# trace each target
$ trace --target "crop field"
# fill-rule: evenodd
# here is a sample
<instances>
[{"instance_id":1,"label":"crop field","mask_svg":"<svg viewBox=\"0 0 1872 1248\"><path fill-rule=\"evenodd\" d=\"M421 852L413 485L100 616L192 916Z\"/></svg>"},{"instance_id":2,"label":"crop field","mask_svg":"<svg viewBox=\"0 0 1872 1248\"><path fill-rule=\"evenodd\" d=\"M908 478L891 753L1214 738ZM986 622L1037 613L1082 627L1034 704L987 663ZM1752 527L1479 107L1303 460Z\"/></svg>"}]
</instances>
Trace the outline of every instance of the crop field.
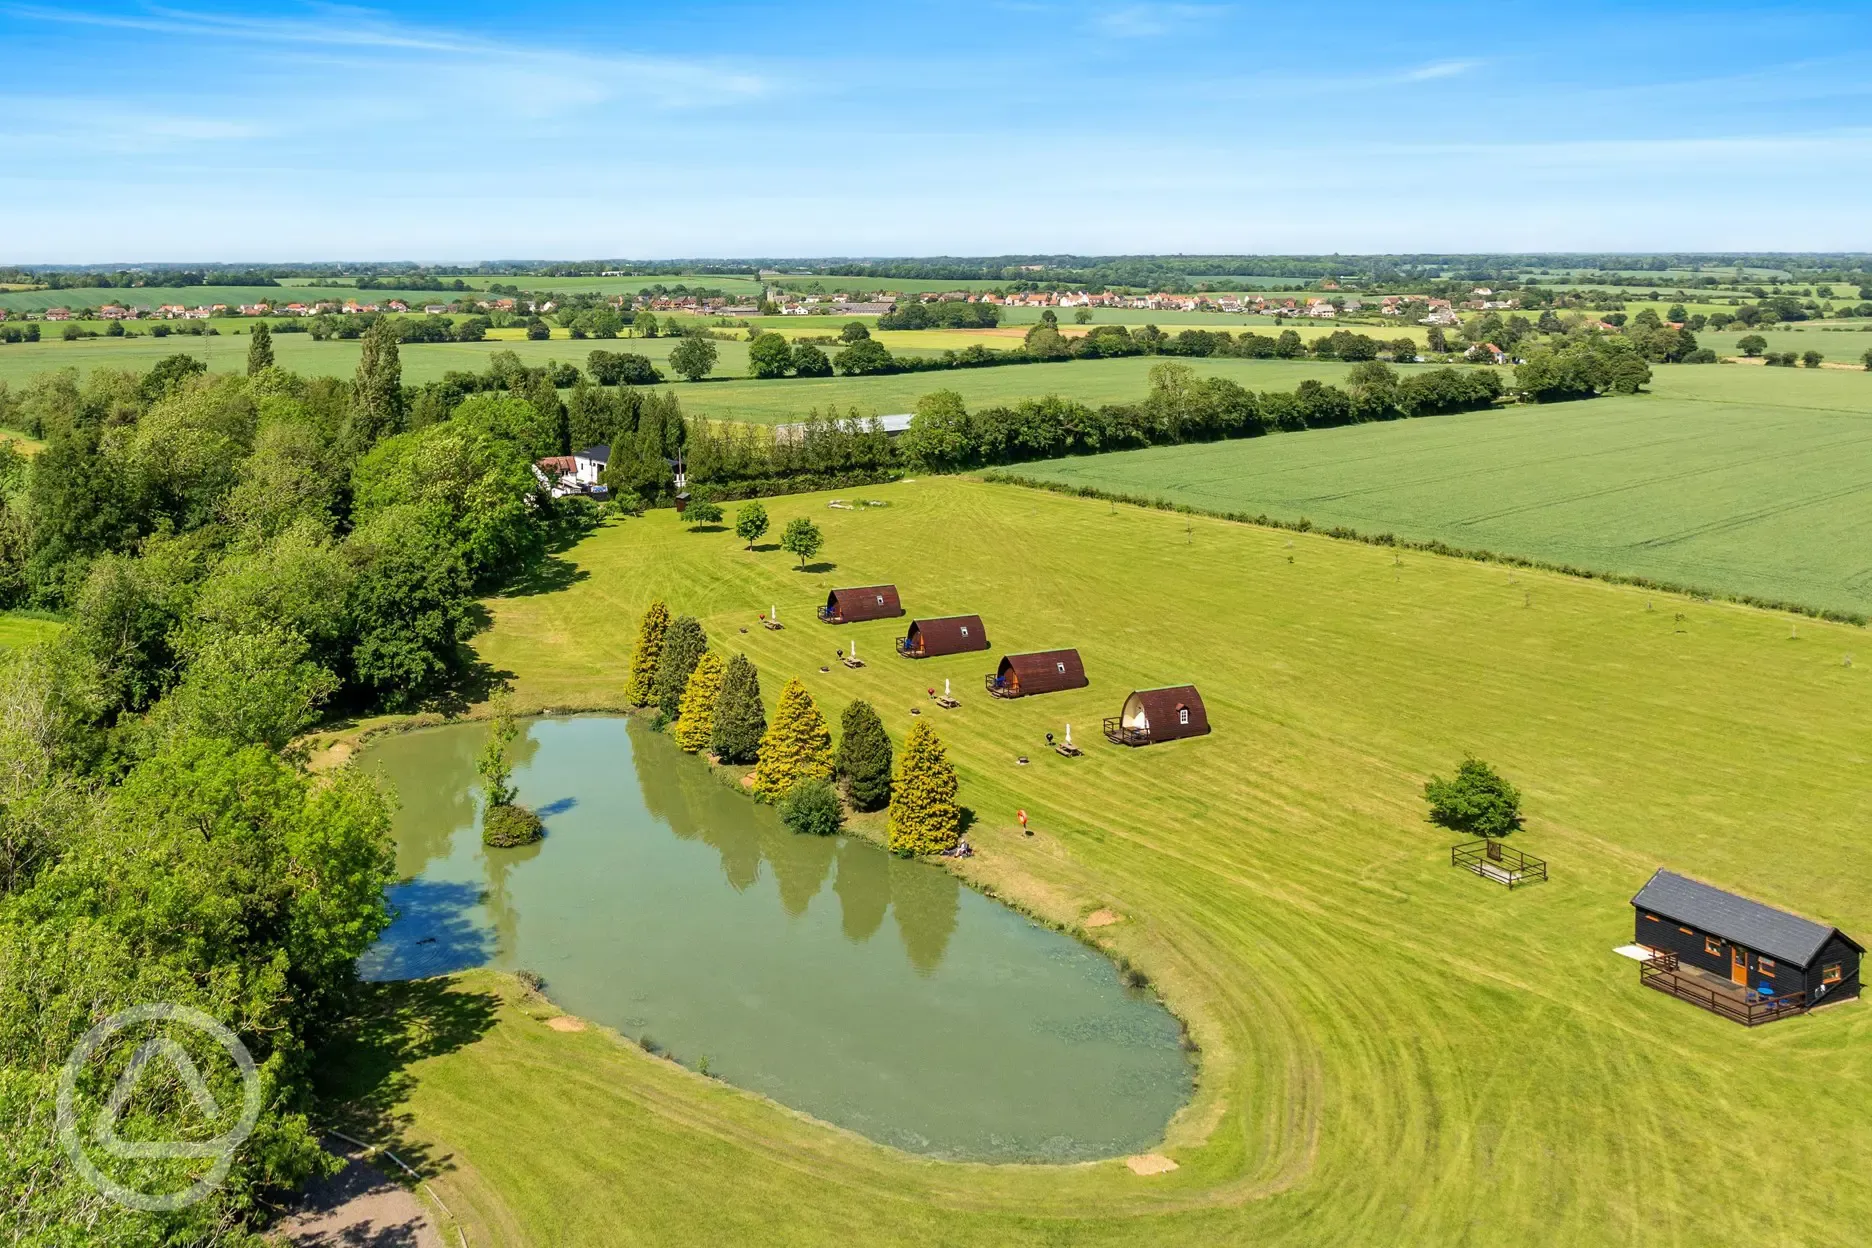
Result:
<instances>
[{"instance_id":1,"label":"crop field","mask_svg":"<svg viewBox=\"0 0 1872 1248\"><path fill-rule=\"evenodd\" d=\"M455 292L385 290L359 291L354 285L284 285L276 287L226 286L143 287L139 288L89 288L0 292L0 306L14 315L57 307L100 307L111 304L152 309L164 304L181 304L191 307L220 303L233 307L243 304L329 300L380 303L397 297L417 307L426 302L445 302L459 295ZM470 285L485 285L470 278Z\"/></svg>"},{"instance_id":2,"label":"crop field","mask_svg":"<svg viewBox=\"0 0 1872 1248\"><path fill-rule=\"evenodd\" d=\"M561 293L635 294L655 286L671 288L681 285L691 289L706 288L730 296L758 296L766 288L763 282L745 275L695 273L676 275L613 277L584 276L566 277L488 276L472 283L484 286L490 282L516 286L523 290Z\"/></svg>"},{"instance_id":3,"label":"crop field","mask_svg":"<svg viewBox=\"0 0 1872 1248\"><path fill-rule=\"evenodd\" d=\"M797 420L812 408L836 408L841 416L856 408L862 416L910 412L920 396L939 389L955 390L971 408L1055 395L1091 404L1140 401L1147 394L1149 370L1164 360L1155 356L980 368L869 377L755 381L743 379L670 384L686 412L718 420L768 424ZM1199 375L1225 376L1254 390L1289 390L1308 378L1336 382L1349 367L1336 361L1266 361L1214 358L1185 360Z\"/></svg>"},{"instance_id":4,"label":"crop field","mask_svg":"<svg viewBox=\"0 0 1872 1248\"><path fill-rule=\"evenodd\" d=\"M563 555L555 588L496 599L478 651L528 706L603 706L621 698L637 614L653 596L700 618L717 645L755 659L768 700L797 675L834 720L850 698L871 700L899 741L928 684L955 681L960 710L926 710L957 764L978 857L958 866L970 880L1076 931L1100 908L1119 920L1084 933L1147 972L1201 1047L1200 1085L1158 1149L1180 1168L1145 1177L1114 1161L1062 1168L944 1164L892 1152L630 1047L603 1030L557 1031L511 981L480 972L398 991L365 1048L327 1074L333 1095L357 1097L399 1155L416 1158L474 1243L1101 1244L1775 1245L1856 1243L1872 1211L1872 1190L1846 1179L1872 1113L1872 1009L1855 1001L1751 1031L1640 986L1634 965L1611 951L1632 938L1631 894L1661 864L1864 933L1872 929L1867 666L1843 666L1862 630L1757 611L1567 578L1018 489L941 477L862 491L885 509L829 511L825 494L767 500L776 533L798 515L825 528L822 562L805 574L770 543L751 553L728 531L688 532L669 511L608 525ZM1091 688L1004 705L978 692L992 653L912 663L886 656L903 620L825 629L809 616L830 586L895 581L912 615L980 611L1000 652L1074 644L1085 657ZM1509 892L1448 865L1452 835L1425 823L1421 785L1471 750L1522 786L1529 822L1512 842L1551 863L1551 883ZM1133 689L1189 680L1202 688L1214 735L1131 752L1102 742L1095 727ZM1040 739L1071 722L1086 757L1057 758ZM854 636L871 665L820 670ZM786 631L760 630L754 614L777 601Z\"/></svg>"},{"instance_id":5,"label":"crop field","mask_svg":"<svg viewBox=\"0 0 1872 1248\"><path fill-rule=\"evenodd\" d=\"M0 653L31 645L56 635L64 626L58 621L35 615L0 612Z\"/></svg>"},{"instance_id":6,"label":"crop field","mask_svg":"<svg viewBox=\"0 0 1872 1248\"><path fill-rule=\"evenodd\" d=\"M1452 544L1699 588L1849 612L1872 613L1872 376L1859 373L1718 366L1659 366L1651 394L1559 405L1522 407L1216 444L1168 447L1049 462L1017 470L1035 478L1169 500L1221 512L1255 514Z\"/></svg>"}]
</instances>

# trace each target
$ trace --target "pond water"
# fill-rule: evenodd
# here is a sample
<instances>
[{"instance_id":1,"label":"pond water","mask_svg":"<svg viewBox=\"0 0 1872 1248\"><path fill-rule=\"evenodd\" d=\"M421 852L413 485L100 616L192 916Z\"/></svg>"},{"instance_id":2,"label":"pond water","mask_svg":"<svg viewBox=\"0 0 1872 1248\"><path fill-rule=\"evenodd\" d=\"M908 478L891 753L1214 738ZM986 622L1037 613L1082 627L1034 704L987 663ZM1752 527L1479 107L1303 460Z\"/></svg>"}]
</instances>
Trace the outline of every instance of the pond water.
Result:
<instances>
[{"instance_id":1,"label":"pond water","mask_svg":"<svg viewBox=\"0 0 1872 1248\"><path fill-rule=\"evenodd\" d=\"M1193 1085L1177 1022L1152 996L1125 988L1107 958L965 887L938 866L896 858L861 839L793 835L770 809L723 785L703 764L636 720L596 716L532 720L515 750L518 799L544 816L547 838L531 847L501 850L481 846L475 760L486 726L466 723L383 738L360 756L398 791L399 917L364 960L363 973L377 979L416 978L481 965L541 974L549 997L570 1012L654 1043L686 1064L892 1146L953 1159L1074 1161L1139 1151L1155 1143Z\"/></svg>"}]
</instances>

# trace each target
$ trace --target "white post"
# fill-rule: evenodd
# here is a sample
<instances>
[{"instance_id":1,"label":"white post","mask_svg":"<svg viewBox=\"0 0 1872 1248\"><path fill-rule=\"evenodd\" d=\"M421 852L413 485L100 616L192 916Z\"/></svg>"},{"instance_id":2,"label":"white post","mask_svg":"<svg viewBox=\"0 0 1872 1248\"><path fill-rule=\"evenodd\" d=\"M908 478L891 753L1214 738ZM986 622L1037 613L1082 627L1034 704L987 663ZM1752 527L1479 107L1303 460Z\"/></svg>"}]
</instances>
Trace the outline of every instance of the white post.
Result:
<instances>
[{"instance_id":1,"label":"white post","mask_svg":"<svg viewBox=\"0 0 1872 1248\"><path fill-rule=\"evenodd\" d=\"M771 607L770 619L774 622L778 623L777 608L777 604Z\"/></svg>"},{"instance_id":2,"label":"white post","mask_svg":"<svg viewBox=\"0 0 1872 1248\"><path fill-rule=\"evenodd\" d=\"M1065 729L1065 745L1070 748L1072 744L1070 724L1068 723Z\"/></svg>"},{"instance_id":3,"label":"white post","mask_svg":"<svg viewBox=\"0 0 1872 1248\"><path fill-rule=\"evenodd\" d=\"M944 688L944 698L950 698L950 682L946 677Z\"/></svg>"},{"instance_id":4,"label":"white post","mask_svg":"<svg viewBox=\"0 0 1872 1248\"><path fill-rule=\"evenodd\" d=\"M852 660L856 660L856 656L855 637L854 637L850 645L849 650L850 657Z\"/></svg>"}]
</instances>

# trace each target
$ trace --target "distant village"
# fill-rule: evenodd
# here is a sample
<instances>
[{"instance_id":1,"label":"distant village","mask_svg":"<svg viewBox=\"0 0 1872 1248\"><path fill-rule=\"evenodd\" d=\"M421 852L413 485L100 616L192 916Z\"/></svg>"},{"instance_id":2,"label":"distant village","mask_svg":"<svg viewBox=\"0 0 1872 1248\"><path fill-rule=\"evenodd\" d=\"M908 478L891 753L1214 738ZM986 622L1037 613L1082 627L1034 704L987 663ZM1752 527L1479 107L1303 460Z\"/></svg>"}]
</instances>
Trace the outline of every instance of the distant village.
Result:
<instances>
[{"instance_id":1,"label":"distant village","mask_svg":"<svg viewBox=\"0 0 1872 1248\"><path fill-rule=\"evenodd\" d=\"M1171 310L1321 319L1377 314L1429 325L1456 325L1460 312L1515 308L1515 298L1495 298L1492 289L1477 287L1466 302L1415 295L1385 295L1373 300L1337 295L1123 294L1108 292L1065 291L1000 293L961 290L910 295L880 290L858 301L841 294L790 294L775 287L760 304L700 295L616 296L607 301L616 308L744 318L761 314L866 316L887 314L896 303L913 300L925 303L964 302L1014 308ZM58 307L24 313L25 320L66 321L204 320L225 317L349 315L418 312L430 315L479 312L550 313L558 307L552 299L500 298L414 305L401 299L367 302L328 300L308 302L139 306L112 303L92 310ZM0 307L0 321L9 313Z\"/></svg>"}]
</instances>

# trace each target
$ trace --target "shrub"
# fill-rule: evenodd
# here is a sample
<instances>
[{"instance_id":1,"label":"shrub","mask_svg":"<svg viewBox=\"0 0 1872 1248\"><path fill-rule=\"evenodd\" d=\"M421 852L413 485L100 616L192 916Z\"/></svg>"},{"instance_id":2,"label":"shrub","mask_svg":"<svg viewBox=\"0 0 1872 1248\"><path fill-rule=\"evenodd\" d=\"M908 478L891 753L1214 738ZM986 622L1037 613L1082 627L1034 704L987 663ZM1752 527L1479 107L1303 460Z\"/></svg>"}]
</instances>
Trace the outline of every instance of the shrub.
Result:
<instances>
[{"instance_id":1,"label":"shrub","mask_svg":"<svg viewBox=\"0 0 1872 1248\"><path fill-rule=\"evenodd\" d=\"M726 664L714 652L705 652L696 663L681 697L678 720L674 735L679 748L689 753L698 753L712 743L714 710L720 696Z\"/></svg>"},{"instance_id":2,"label":"shrub","mask_svg":"<svg viewBox=\"0 0 1872 1248\"><path fill-rule=\"evenodd\" d=\"M521 806L509 804L490 807L485 815L482 838L485 846L501 848L517 847L533 843L543 838L543 822L535 813Z\"/></svg>"},{"instance_id":3,"label":"shrub","mask_svg":"<svg viewBox=\"0 0 1872 1248\"><path fill-rule=\"evenodd\" d=\"M1471 756L1464 758L1452 780L1434 777L1426 783L1424 791L1430 806L1430 820L1444 827L1482 837L1503 837L1522 826L1518 790L1488 765Z\"/></svg>"},{"instance_id":4,"label":"shrub","mask_svg":"<svg viewBox=\"0 0 1872 1248\"><path fill-rule=\"evenodd\" d=\"M1820 367L1824 360L1824 355L1817 350L1807 350L1801 357L1804 366L1811 369Z\"/></svg>"},{"instance_id":5,"label":"shrub","mask_svg":"<svg viewBox=\"0 0 1872 1248\"><path fill-rule=\"evenodd\" d=\"M804 685L795 678L782 689L772 722L761 739L753 786L755 794L772 801L784 797L795 785L805 780L831 781L834 772L829 727Z\"/></svg>"},{"instance_id":6,"label":"shrub","mask_svg":"<svg viewBox=\"0 0 1872 1248\"><path fill-rule=\"evenodd\" d=\"M707 500L689 502L683 517L693 526L716 525L722 521L724 512L718 503Z\"/></svg>"},{"instance_id":7,"label":"shrub","mask_svg":"<svg viewBox=\"0 0 1872 1248\"><path fill-rule=\"evenodd\" d=\"M692 617L684 616L672 621L664 637L652 690L652 700L667 721L679 716L682 697L696 665L707 649L707 638L699 622Z\"/></svg>"},{"instance_id":8,"label":"shrub","mask_svg":"<svg viewBox=\"0 0 1872 1248\"><path fill-rule=\"evenodd\" d=\"M742 765L757 761L766 726L757 670L745 655L737 654L728 662L712 717L711 744L713 751L723 762Z\"/></svg>"},{"instance_id":9,"label":"shrub","mask_svg":"<svg viewBox=\"0 0 1872 1248\"><path fill-rule=\"evenodd\" d=\"M641 620L636 645L632 655L630 675L627 684L626 701L633 706L647 706L652 699L656 673L665 635L669 626L670 618L666 604L659 599L650 604Z\"/></svg>"},{"instance_id":10,"label":"shrub","mask_svg":"<svg viewBox=\"0 0 1872 1248\"><path fill-rule=\"evenodd\" d=\"M868 811L882 809L889 803L892 786L891 776L893 755L891 743L878 714L865 701L857 700L849 704L842 717L840 739L836 762L836 775L845 782L851 802L857 809Z\"/></svg>"},{"instance_id":11,"label":"shrub","mask_svg":"<svg viewBox=\"0 0 1872 1248\"><path fill-rule=\"evenodd\" d=\"M795 833L828 836L837 834L842 829L844 814L840 799L831 785L821 780L807 779L795 784L782 801L780 813L784 824Z\"/></svg>"},{"instance_id":12,"label":"shrub","mask_svg":"<svg viewBox=\"0 0 1872 1248\"><path fill-rule=\"evenodd\" d=\"M960 809L956 803L957 777L944 747L928 724L920 721L912 726L904 745L890 803L888 825L888 845L892 851L905 856L940 852L954 847L960 836Z\"/></svg>"}]
</instances>

